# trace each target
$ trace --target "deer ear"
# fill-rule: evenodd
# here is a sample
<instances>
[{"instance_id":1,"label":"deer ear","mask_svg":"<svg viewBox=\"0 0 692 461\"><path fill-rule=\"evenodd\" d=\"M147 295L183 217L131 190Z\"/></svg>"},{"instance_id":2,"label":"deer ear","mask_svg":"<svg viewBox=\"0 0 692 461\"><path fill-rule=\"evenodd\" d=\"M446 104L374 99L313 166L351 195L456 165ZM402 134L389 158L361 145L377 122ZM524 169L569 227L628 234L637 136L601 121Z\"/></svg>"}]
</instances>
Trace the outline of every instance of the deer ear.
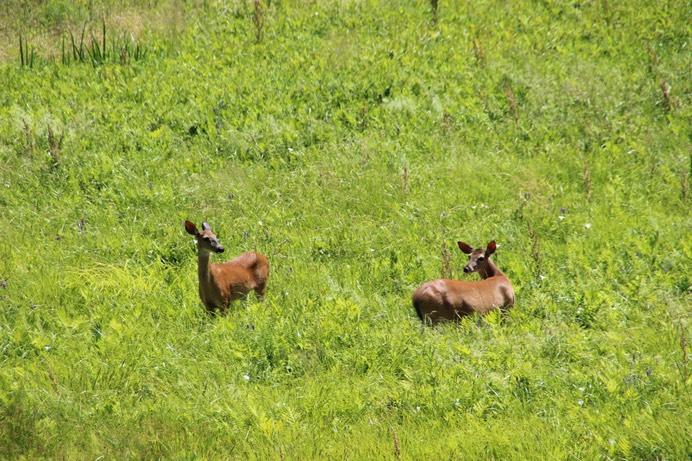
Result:
<instances>
[{"instance_id":1,"label":"deer ear","mask_svg":"<svg viewBox=\"0 0 692 461\"><path fill-rule=\"evenodd\" d=\"M460 250L466 254L470 254L473 250L473 248L469 245L463 242L459 241L458 244Z\"/></svg>"},{"instance_id":2,"label":"deer ear","mask_svg":"<svg viewBox=\"0 0 692 461\"><path fill-rule=\"evenodd\" d=\"M188 233L192 235L196 235L197 233L197 229L195 225L191 222L188 220L186 220L185 223L185 229L187 232Z\"/></svg>"},{"instance_id":3,"label":"deer ear","mask_svg":"<svg viewBox=\"0 0 692 461\"><path fill-rule=\"evenodd\" d=\"M203 221L202 226L203 231L210 231L211 229L208 223Z\"/></svg>"},{"instance_id":4,"label":"deer ear","mask_svg":"<svg viewBox=\"0 0 692 461\"><path fill-rule=\"evenodd\" d=\"M491 255L496 251L496 244L494 240L488 243L486 250L486 256L490 256Z\"/></svg>"}]
</instances>

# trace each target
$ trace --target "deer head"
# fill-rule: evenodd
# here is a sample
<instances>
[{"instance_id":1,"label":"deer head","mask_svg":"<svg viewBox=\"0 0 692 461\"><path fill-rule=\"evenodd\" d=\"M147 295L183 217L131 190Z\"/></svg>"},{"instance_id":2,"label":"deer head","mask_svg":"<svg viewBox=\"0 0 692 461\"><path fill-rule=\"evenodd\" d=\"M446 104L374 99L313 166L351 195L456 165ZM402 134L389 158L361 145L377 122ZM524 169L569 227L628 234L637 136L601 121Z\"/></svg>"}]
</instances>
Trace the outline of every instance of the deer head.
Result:
<instances>
[{"instance_id":1,"label":"deer head","mask_svg":"<svg viewBox=\"0 0 692 461\"><path fill-rule=\"evenodd\" d=\"M458 245L461 251L469 255L469 262L464 268L464 273L472 273L483 269L482 272L487 272L488 259L496 250L496 245L495 241L488 242L487 249L474 249L469 245L463 242L458 242Z\"/></svg>"},{"instance_id":2,"label":"deer head","mask_svg":"<svg viewBox=\"0 0 692 461\"><path fill-rule=\"evenodd\" d=\"M195 237L197 241L198 253L201 255L207 255L211 253L223 253L225 249L219 242L216 236L212 231L208 223L204 222L202 224L202 229L201 233L191 221L185 221L185 228L187 232Z\"/></svg>"}]
</instances>

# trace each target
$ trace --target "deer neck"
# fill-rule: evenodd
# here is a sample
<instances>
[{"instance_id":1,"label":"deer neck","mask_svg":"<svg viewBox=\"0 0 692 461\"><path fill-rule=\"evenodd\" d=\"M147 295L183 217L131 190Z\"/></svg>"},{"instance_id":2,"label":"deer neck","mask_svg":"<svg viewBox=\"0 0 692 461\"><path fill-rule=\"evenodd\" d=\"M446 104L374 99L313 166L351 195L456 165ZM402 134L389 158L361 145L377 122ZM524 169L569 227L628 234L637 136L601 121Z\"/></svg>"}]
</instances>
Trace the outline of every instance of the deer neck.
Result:
<instances>
[{"instance_id":1,"label":"deer neck","mask_svg":"<svg viewBox=\"0 0 692 461\"><path fill-rule=\"evenodd\" d=\"M209 252L198 251L198 274L200 283L204 282L208 282L210 280L211 266L211 260Z\"/></svg>"},{"instance_id":2,"label":"deer neck","mask_svg":"<svg viewBox=\"0 0 692 461\"><path fill-rule=\"evenodd\" d=\"M486 263L479 267L478 273L481 279L485 279L501 275L504 275L502 271L496 266L492 260L486 258Z\"/></svg>"}]
</instances>

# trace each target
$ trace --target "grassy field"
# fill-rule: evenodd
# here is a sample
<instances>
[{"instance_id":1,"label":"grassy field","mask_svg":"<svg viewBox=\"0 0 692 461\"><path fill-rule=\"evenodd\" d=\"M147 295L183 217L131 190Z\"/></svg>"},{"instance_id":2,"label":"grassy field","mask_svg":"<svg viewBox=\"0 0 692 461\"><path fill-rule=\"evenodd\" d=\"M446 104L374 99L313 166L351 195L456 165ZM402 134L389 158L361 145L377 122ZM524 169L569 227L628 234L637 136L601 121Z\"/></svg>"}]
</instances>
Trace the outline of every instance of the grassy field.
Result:
<instances>
[{"instance_id":1,"label":"grassy field","mask_svg":"<svg viewBox=\"0 0 692 461\"><path fill-rule=\"evenodd\" d=\"M442 459L687 460L692 458L690 331L692 291L692 95L689 4L683 1L310 1L10 1L0 17L0 459L265 459L432 460ZM433 328L422 326L411 305L411 292L423 282L440 276L476 280L461 271L467 259L455 246L458 239L480 247L497 240L496 264L513 280L518 302L504 321L498 314ZM207 317L197 294L196 249L183 220L208 221L225 247L224 259L253 248L269 257L272 271L264 304L253 298L234 305L226 318Z\"/></svg>"}]
</instances>

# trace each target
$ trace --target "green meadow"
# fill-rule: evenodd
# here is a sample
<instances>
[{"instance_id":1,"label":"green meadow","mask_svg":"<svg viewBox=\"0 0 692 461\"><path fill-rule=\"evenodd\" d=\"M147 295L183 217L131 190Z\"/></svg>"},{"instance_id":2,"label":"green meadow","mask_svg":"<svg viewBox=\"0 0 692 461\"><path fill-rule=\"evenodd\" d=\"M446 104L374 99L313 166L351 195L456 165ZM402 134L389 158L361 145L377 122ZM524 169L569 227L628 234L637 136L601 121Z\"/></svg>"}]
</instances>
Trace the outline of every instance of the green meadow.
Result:
<instances>
[{"instance_id":1,"label":"green meadow","mask_svg":"<svg viewBox=\"0 0 692 461\"><path fill-rule=\"evenodd\" d=\"M692 459L692 78L690 3L685 1L313 0L79 0L7 0L0 10L0 459L459 460L685 460ZM462 270L468 258L457 249L459 239L479 248L494 239L499 247L493 259L513 282L517 302L505 318L497 313L433 327L421 325L410 299L419 284L439 277L478 280ZM272 267L265 298L234 303L227 317L207 315L198 295L196 250L183 222L209 223L227 250L215 263L253 249L267 256Z\"/></svg>"}]
</instances>

